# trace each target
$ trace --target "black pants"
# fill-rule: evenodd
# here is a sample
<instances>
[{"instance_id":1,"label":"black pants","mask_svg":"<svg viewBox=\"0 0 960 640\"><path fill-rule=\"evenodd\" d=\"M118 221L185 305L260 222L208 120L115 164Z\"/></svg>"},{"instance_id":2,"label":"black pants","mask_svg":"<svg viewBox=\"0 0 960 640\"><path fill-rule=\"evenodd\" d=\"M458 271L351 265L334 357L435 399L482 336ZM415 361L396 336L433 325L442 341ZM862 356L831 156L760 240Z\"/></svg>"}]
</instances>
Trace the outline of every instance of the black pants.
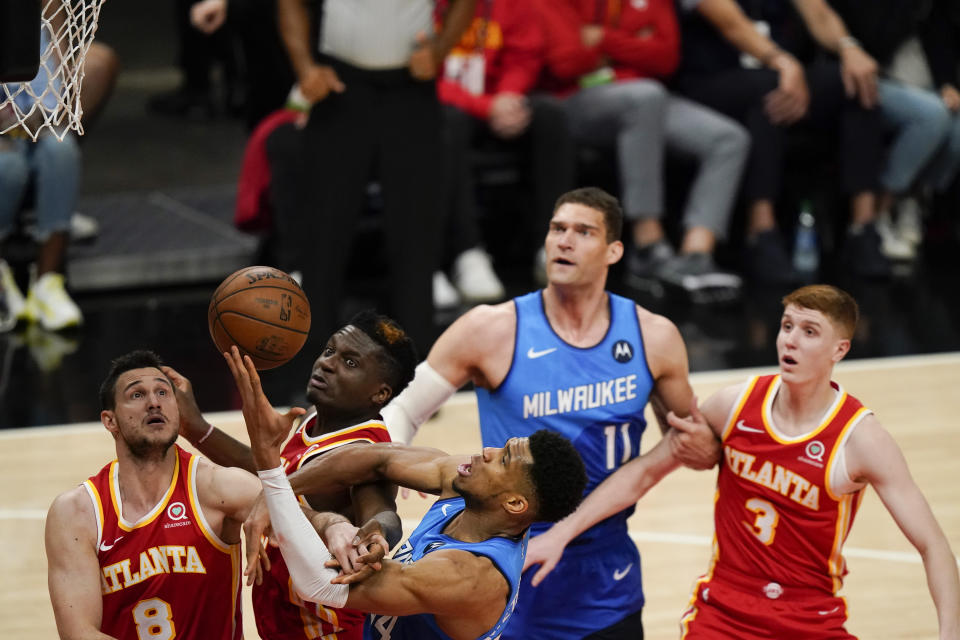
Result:
<instances>
[{"instance_id":1,"label":"black pants","mask_svg":"<svg viewBox=\"0 0 960 640\"><path fill-rule=\"evenodd\" d=\"M642 622L642 609L609 627L593 633L586 637L584 640L643 640L644 636L644 632Z\"/></svg>"},{"instance_id":2,"label":"black pants","mask_svg":"<svg viewBox=\"0 0 960 640\"><path fill-rule=\"evenodd\" d=\"M530 96L529 101L532 113L531 121L526 130L517 138L506 140L495 136L486 123L454 106L443 105L444 178L444 210L446 218L440 265L448 267L455 257L464 251L480 244L482 240L478 219L471 150L478 147L515 151L519 156L533 195L533 211L518 228L531 238L530 255L542 244L556 199L575 186L575 145L569 130L565 113L559 101L547 96Z\"/></svg>"},{"instance_id":3,"label":"black pants","mask_svg":"<svg viewBox=\"0 0 960 640\"><path fill-rule=\"evenodd\" d=\"M781 187L784 158L785 137L789 128L772 124L764 112L763 97L778 86L778 74L773 70L735 68L711 75L685 75L677 83L682 93L742 122L748 129L752 140L751 152L744 180L744 195L750 202L760 199L776 200ZM876 189L882 154L883 131L879 111L863 109L856 98L850 100L845 96L838 64L833 61L821 60L805 68L810 96L808 115L794 126L824 131L836 130L840 157L841 183L845 193L853 194Z\"/></svg>"},{"instance_id":4,"label":"black pants","mask_svg":"<svg viewBox=\"0 0 960 640\"><path fill-rule=\"evenodd\" d=\"M389 268L386 278L387 303L379 310L394 316L415 340L421 353L425 354L435 338L432 317L431 275L436 266L440 224L440 115L433 82L414 82L407 70L365 71L335 61L334 67L347 89L341 94L331 94L313 107L307 127L300 133L287 128L283 133L300 136L299 161L275 164L271 149L285 142L282 135L267 141L272 170L271 196L275 209L275 222L280 268L302 271L304 289L311 303L313 323L306 350L313 359L331 333L339 327L339 310L344 297L345 272L358 222L366 201L367 185L375 175L382 186L384 247Z\"/></svg>"}]
</instances>

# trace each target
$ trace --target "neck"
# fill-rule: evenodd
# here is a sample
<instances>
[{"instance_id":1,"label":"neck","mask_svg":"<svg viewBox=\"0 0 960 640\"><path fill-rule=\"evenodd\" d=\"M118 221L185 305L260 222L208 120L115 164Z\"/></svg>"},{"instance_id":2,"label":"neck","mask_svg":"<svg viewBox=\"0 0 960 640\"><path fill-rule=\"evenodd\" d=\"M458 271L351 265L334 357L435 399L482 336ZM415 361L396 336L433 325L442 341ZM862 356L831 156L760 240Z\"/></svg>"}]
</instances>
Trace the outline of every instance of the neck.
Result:
<instances>
[{"instance_id":1,"label":"neck","mask_svg":"<svg viewBox=\"0 0 960 640\"><path fill-rule=\"evenodd\" d=\"M345 413L325 406L315 405L317 413L313 424L309 430L309 435L316 436L330 433L371 420L376 419L379 415L379 408L368 408L358 412L349 412Z\"/></svg>"},{"instance_id":2,"label":"neck","mask_svg":"<svg viewBox=\"0 0 960 640\"><path fill-rule=\"evenodd\" d=\"M565 341L575 346L590 346L598 341L606 332L609 326L610 316L607 292L601 286L579 287L549 284L543 295L545 312L552 327Z\"/></svg>"},{"instance_id":3,"label":"neck","mask_svg":"<svg viewBox=\"0 0 960 640\"><path fill-rule=\"evenodd\" d=\"M488 513L466 507L444 528L444 534L460 541L473 543L480 542L495 537L503 537L512 538L521 534L526 527L507 526L503 523L490 517Z\"/></svg>"},{"instance_id":4,"label":"neck","mask_svg":"<svg viewBox=\"0 0 960 640\"><path fill-rule=\"evenodd\" d=\"M783 428L794 434L802 433L818 426L826 410L834 401L836 392L830 384L830 375L826 374L800 382L783 382L773 404L773 410L778 419L778 424Z\"/></svg>"},{"instance_id":5,"label":"neck","mask_svg":"<svg viewBox=\"0 0 960 640\"><path fill-rule=\"evenodd\" d=\"M123 507L123 517L133 523L154 507L163 498L170 486L176 465L177 455L177 447L171 446L164 454L150 457L136 457L128 452L118 451L118 481Z\"/></svg>"}]
</instances>

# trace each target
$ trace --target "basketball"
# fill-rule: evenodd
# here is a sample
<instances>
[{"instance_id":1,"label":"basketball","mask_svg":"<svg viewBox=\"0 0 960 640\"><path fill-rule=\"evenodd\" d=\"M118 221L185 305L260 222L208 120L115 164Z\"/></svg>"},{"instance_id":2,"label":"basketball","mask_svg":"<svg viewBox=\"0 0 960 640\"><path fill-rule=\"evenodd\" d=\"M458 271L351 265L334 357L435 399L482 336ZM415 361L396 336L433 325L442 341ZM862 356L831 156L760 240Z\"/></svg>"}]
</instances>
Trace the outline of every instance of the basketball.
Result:
<instances>
[{"instance_id":1,"label":"basketball","mask_svg":"<svg viewBox=\"0 0 960 640\"><path fill-rule=\"evenodd\" d=\"M275 368L285 363L295 356L306 341L311 323L310 305L303 291L293 278L281 270L267 266L251 266L239 270L227 277L213 293L208 309L208 327L213 341L220 352L228 351L235 344L242 354L249 355L258 370Z\"/></svg>"}]
</instances>

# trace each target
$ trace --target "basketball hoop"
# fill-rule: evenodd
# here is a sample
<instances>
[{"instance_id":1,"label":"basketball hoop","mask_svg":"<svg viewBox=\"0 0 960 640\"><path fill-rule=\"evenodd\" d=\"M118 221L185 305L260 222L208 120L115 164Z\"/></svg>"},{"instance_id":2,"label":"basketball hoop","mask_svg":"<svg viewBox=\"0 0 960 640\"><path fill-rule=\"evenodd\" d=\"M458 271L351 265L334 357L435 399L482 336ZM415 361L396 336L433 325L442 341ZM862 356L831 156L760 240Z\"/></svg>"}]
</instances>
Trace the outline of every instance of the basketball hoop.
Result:
<instances>
[{"instance_id":1,"label":"basketball hoop","mask_svg":"<svg viewBox=\"0 0 960 640\"><path fill-rule=\"evenodd\" d=\"M70 129L82 134L80 91L83 74L83 63L94 37L103 0L44 0L40 23L37 27L40 31L40 60L38 73L31 81L0 83L0 134L21 135L35 140L46 128L61 141Z\"/></svg>"}]
</instances>

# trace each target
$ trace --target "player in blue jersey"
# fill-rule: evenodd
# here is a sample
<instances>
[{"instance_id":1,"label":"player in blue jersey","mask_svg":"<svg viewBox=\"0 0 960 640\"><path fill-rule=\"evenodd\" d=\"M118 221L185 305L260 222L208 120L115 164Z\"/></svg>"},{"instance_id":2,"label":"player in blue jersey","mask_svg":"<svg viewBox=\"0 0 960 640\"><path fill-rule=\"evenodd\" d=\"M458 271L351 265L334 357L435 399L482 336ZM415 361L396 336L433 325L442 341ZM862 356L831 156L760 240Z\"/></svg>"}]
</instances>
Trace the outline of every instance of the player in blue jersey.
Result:
<instances>
[{"instance_id":1,"label":"player in blue jersey","mask_svg":"<svg viewBox=\"0 0 960 640\"><path fill-rule=\"evenodd\" d=\"M409 387L382 411L394 441L409 441L417 429L455 390L471 380L477 389L483 445L499 444L511 437L522 437L544 427L567 436L580 452L588 473L588 493L616 469L639 454L645 406L650 403L664 433L668 433L665 415L669 411L688 416L693 399L685 345L676 326L670 321L604 289L609 268L622 257L622 211L615 197L597 188L581 188L559 197L545 241L548 287L499 305L475 307L452 324L437 340ZM634 511L632 506L585 532L569 546L555 570L535 589L531 583L532 571L525 573L517 606L503 639L549 638L641 638L643 597L639 553L627 533L626 518ZM687 433L668 431L671 455L692 468L711 468L720 455L719 443L710 430L697 428ZM539 522L531 528L532 536L548 528ZM540 560L528 556L527 566Z\"/></svg>"},{"instance_id":2,"label":"player in blue jersey","mask_svg":"<svg viewBox=\"0 0 960 640\"><path fill-rule=\"evenodd\" d=\"M228 360L242 397L244 416L271 523L297 593L306 600L371 612L363 636L372 640L467 640L498 637L512 611L518 592L530 524L538 520L558 520L571 513L580 500L587 479L579 454L567 439L544 429L524 438L510 438L502 448L487 448L475 456L450 456L438 450L380 443L361 446L343 446L287 477L281 462L281 448L299 408L280 416L264 396L253 362L233 348ZM294 493L314 495L347 490L354 486L384 480L440 496L393 559L383 560L378 570L337 577L337 571L324 565L332 557L317 532L345 519L340 514L312 512L301 508ZM266 523L254 516L247 523L248 558L256 558L259 536ZM362 531L358 531L358 547L368 546Z\"/></svg>"}]
</instances>

